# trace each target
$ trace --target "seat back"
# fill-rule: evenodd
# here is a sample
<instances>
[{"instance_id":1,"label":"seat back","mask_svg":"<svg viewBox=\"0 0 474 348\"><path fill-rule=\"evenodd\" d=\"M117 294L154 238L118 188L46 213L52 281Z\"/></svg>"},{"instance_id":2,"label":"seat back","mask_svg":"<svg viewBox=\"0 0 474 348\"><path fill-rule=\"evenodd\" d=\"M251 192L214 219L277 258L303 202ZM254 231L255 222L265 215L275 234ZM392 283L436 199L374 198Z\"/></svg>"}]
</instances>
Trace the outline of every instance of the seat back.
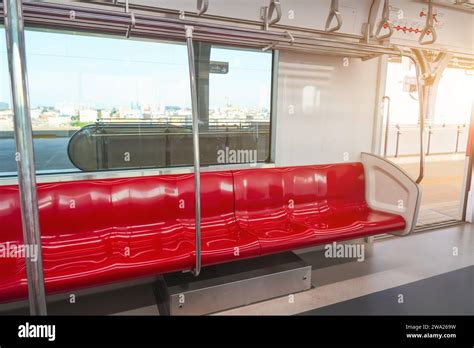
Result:
<instances>
[{"instance_id":1,"label":"seat back","mask_svg":"<svg viewBox=\"0 0 474 348\"><path fill-rule=\"evenodd\" d=\"M233 181L232 172L228 171L224 172L202 172L200 177L201 183L201 221L204 234L207 226L220 222L224 224L230 224L235 223ZM194 228L195 224L195 201L194 178L194 174L187 174L180 179L177 187L178 191L180 211L179 218L181 223L187 227Z\"/></svg>"},{"instance_id":2,"label":"seat back","mask_svg":"<svg viewBox=\"0 0 474 348\"><path fill-rule=\"evenodd\" d=\"M20 205L18 186L0 186L0 220L1 224L0 243L8 242L23 243L22 230L21 214Z\"/></svg>"},{"instance_id":3,"label":"seat back","mask_svg":"<svg viewBox=\"0 0 474 348\"><path fill-rule=\"evenodd\" d=\"M88 273L101 275L87 280L92 284L113 277L132 278L135 274L158 273L191 267L195 241L195 218L194 175L189 174L157 176L38 184L38 203L43 254L43 262L47 289L66 289L79 272L85 278ZM231 172L201 173L201 199L202 237L219 237L236 227L234 212L233 178ZM23 240L19 191L17 185L0 186L0 220L2 224L0 243L10 242L21 245ZM24 258L1 258L0 263L0 292L13 287L18 289L17 296L22 297L20 289L26 277ZM125 276L124 268L128 270Z\"/></svg>"},{"instance_id":4,"label":"seat back","mask_svg":"<svg viewBox=\"0 0 474 348\"><path fill-rule=\"evenodd\" d=\"M41 233L44 237L92 232L119 231L132 227L181 222L187 224L195 222L194 174L179 174L150 177L64 182L48 184L38 184L38 206L40 215ZM201 215L203 222L210 221L221 218L233 218L234 200L232 172L210 172L201 174ZM0 220L4 226L0 241L22 240L21 216L18 186L11 186L0 186Z\"/></svg>"},{"instance_id":5,"label":"seat back","mask_svg":"<svg viewBox=\"0 0 474 348\"><path fill-rule=\"evenodd\" d=\"M308 216L321 216L345 209L354 209L366 206L365 200L364 173L362 163L344 163L338 164L264 169L255 169L234 171L235 212L238 223L243 227L249 227L252 223L260 220L263 216L270 217L276 222L283 221L289 219L296 221L303 220Z\"/></svg>"}]
</instances>

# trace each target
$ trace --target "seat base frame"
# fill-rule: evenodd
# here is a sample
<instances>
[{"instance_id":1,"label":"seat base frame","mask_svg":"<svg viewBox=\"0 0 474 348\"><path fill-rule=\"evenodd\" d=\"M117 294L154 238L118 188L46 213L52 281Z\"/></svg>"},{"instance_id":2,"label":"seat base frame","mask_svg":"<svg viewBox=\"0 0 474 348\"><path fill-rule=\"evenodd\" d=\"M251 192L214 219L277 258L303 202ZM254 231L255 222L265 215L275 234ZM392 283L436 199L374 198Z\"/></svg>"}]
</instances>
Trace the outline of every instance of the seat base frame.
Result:
<instances>
[{"instance_id":1,"label":"seat base frame","mask_svg":"<svg viewBox=\"0 0 474 348\"><path fill-rule=\"evenodd\" d=\"M222 311L282 296L288 295L288 301L292 300L291 295L311 288L311 274L312 266L303 261L300 257L292 252L287 252L206 267L198 278L189 273L172 273L159 277L155 284L154 290L160 313L164 315L203 315Z\"/></svg>"}]
</instances>

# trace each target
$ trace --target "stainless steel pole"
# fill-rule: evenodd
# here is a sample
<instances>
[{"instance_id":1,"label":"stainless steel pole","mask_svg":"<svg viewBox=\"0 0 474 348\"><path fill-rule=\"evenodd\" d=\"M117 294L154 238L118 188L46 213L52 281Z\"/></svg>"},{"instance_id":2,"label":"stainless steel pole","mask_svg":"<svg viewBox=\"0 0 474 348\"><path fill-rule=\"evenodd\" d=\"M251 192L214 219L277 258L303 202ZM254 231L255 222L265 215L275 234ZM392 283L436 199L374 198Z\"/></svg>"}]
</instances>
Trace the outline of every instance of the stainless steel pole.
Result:
<instances>
[{"instance_id":1,"label":"stainless steel pole","mask_svg":"<svg viewBox=\"0 0 474 348\"><path fill-rule=\"evenodd\" d=\"M419 175L416 181L417 184L420 184L424 177L425 158L424 145L424 128L426 113L426 103L427 91L426 87L422 82L422 75L421 68L418 63L416 68L417 74L417 78L419 106L419 111L420 117L419 115L420 129L420 156Z\"/></svg>"},{"instance_id":2,"label":"stainless steel pole","mask_svg":"<svg viewBox=\"0 0 474 348\"><path fill-rule=\"evenodd\" d=\"M417 184L421 183L424 177L425 156L424 147L424 125L426 110L425 100L426 86L422 83L423 75L423 71L426 71L425 62L423 58L420 50L416 49L412 49L412 54L401 54L406 57L407 57L414 63L416 75L417 88L418 92L419 110L420 134L420 153L419 174L416 181Z\"/></svg>"},{"instance_id":3,"label":"stainless steel pole","mask_svg":"<svg viewBox=\"0 0 474 348\"><path fill-rule=\"evenodd\" d=\"M389 132L390 112L390 106L391 100L389 96L385 96L381 99L384 101L387 100L387 110L386 125L385 130L384 149L384 157L387 157L388 139Z\"/></svg>"},{"instance_id":4,"label":"stainless steel pole","mask_svg":"<svg viewBox=\"0 0 474 348\"><path fill-rule=\"evenodd\" d=\"M32 135L32 129L28 97L24 34L24 26L22 10L22 1L12 0L4 0L5 27L11 85L14 116L14 129L17 153L16 152L21 208L21 212L24 244L24 248L35 248L37 258L25 257L30 311L31 315L47 315L44 281L38 209Z\"/></svg>"},{"instance_id":5,"label":"stainless steel pole","mask_svg":"<svg viewBox=\"0 0 474 348\"><path fill-rule=\"evenodd\" d=\"M195 206L196 250L195 268L193 272L195 276L199 276L201 269L201 212L200 189L200 179L199 134L199 124L198 103L196 83L196 78L194 57L193 38L193 26L185 26L187 46L190 83L191 90L192 112L192 123L193 139L194 161L195 197Z\"/></svg>"}]
</instances>

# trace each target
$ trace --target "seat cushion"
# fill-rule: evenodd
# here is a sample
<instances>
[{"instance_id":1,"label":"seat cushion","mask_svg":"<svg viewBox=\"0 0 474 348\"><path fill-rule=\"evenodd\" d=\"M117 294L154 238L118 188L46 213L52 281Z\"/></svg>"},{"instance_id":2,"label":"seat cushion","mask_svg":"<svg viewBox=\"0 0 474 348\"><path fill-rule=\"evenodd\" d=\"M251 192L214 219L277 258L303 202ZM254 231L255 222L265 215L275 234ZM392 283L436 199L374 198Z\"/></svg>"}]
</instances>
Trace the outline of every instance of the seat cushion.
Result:
<instances>
[{"instance_id":1,"label":"seat cushion","mask_svg":"<svg viewBox=\"0 0 474 348\"><path fill-rule=\"evenodd\" d=\"M353 239L405 229L405 220L399 215L373 210L367 207L361 209L343 210L339 212L334 212L321 217L316 216L312 218L307 219L303 224L314 231L314 243L319 244L336 241Z\"/></svg>"},{"instance_id":2,"label":"seat cushion","mask_svg":"<svg viewBox=\"0 0 474 348\"><path fill-rule=\"evenodd\" d=\"M250 234L256 237L261 247L261 254L275 253L311 246L313 242L314 232L309 226L293 221L287 218L279 219L255 221L245 230Z\"/></svg>"},{"instance_id":3,"label":"seat cushion","mask_svg":"<svg viewBox=\"0 0 474 348\"><path fill-rule=\"evenodd\" d=\"M268 221L268 220L253 224L247 231L256 236L261 246L262 254L276 253L301 248L323 244L335 241L350 240L391 231L402 230L405 228L405 222L401 216L393 214L378 211L367 208L362 210L346 211L342 213L336 213L312 219L308 219L304 222L297 222L290 219L282 220Z\"/></svg>"},{"instance_id":4,"label":"seat cushion","mask_svg":"<svg viewBox=\"0 0 474 348\"><path fill-rule=\"evenodd\" d=\"M230 227L221 228L218 223L211 225L204 225L201 229L202 233L201 246L201 260L203 266L227 262L231 262L235 260L259 256L261 252L260 244L257 237L250 233L241 229L234 221ZM193 249L193 257L195 257L195 252Z\"/></svg>"}]
</instances>

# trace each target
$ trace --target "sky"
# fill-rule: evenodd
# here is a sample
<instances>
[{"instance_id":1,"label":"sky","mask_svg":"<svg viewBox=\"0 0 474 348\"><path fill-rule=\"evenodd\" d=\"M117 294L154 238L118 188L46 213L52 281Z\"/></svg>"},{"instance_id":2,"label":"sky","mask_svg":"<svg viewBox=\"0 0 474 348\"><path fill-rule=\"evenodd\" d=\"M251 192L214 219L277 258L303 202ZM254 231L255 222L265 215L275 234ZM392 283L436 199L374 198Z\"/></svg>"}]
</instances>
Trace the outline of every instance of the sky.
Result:
<instances>
[{"instance_id":1,"label":"sky","mask_svg":"<svg viewBox=\"0 0 474 348\"><path fill-rule=\"evenodd\" d=\"M99 108L129 106L133 103L190 107L190 93L186 45L177 43L164 43L127 39L69 34L53 32L26 31L25 35L27 59L28 80L31 106L52 106L67 102L90 104ZM230 104L246 108L259 107L270 108L272 53L256 51L229 49L213 47L211 53L211 60L229 62L229 74L210 74L210 108L216 108ZM0 101L10 103L10 93L6 52L5 33L2 27L0 34Z\"/></svg>"}]
</instances>

